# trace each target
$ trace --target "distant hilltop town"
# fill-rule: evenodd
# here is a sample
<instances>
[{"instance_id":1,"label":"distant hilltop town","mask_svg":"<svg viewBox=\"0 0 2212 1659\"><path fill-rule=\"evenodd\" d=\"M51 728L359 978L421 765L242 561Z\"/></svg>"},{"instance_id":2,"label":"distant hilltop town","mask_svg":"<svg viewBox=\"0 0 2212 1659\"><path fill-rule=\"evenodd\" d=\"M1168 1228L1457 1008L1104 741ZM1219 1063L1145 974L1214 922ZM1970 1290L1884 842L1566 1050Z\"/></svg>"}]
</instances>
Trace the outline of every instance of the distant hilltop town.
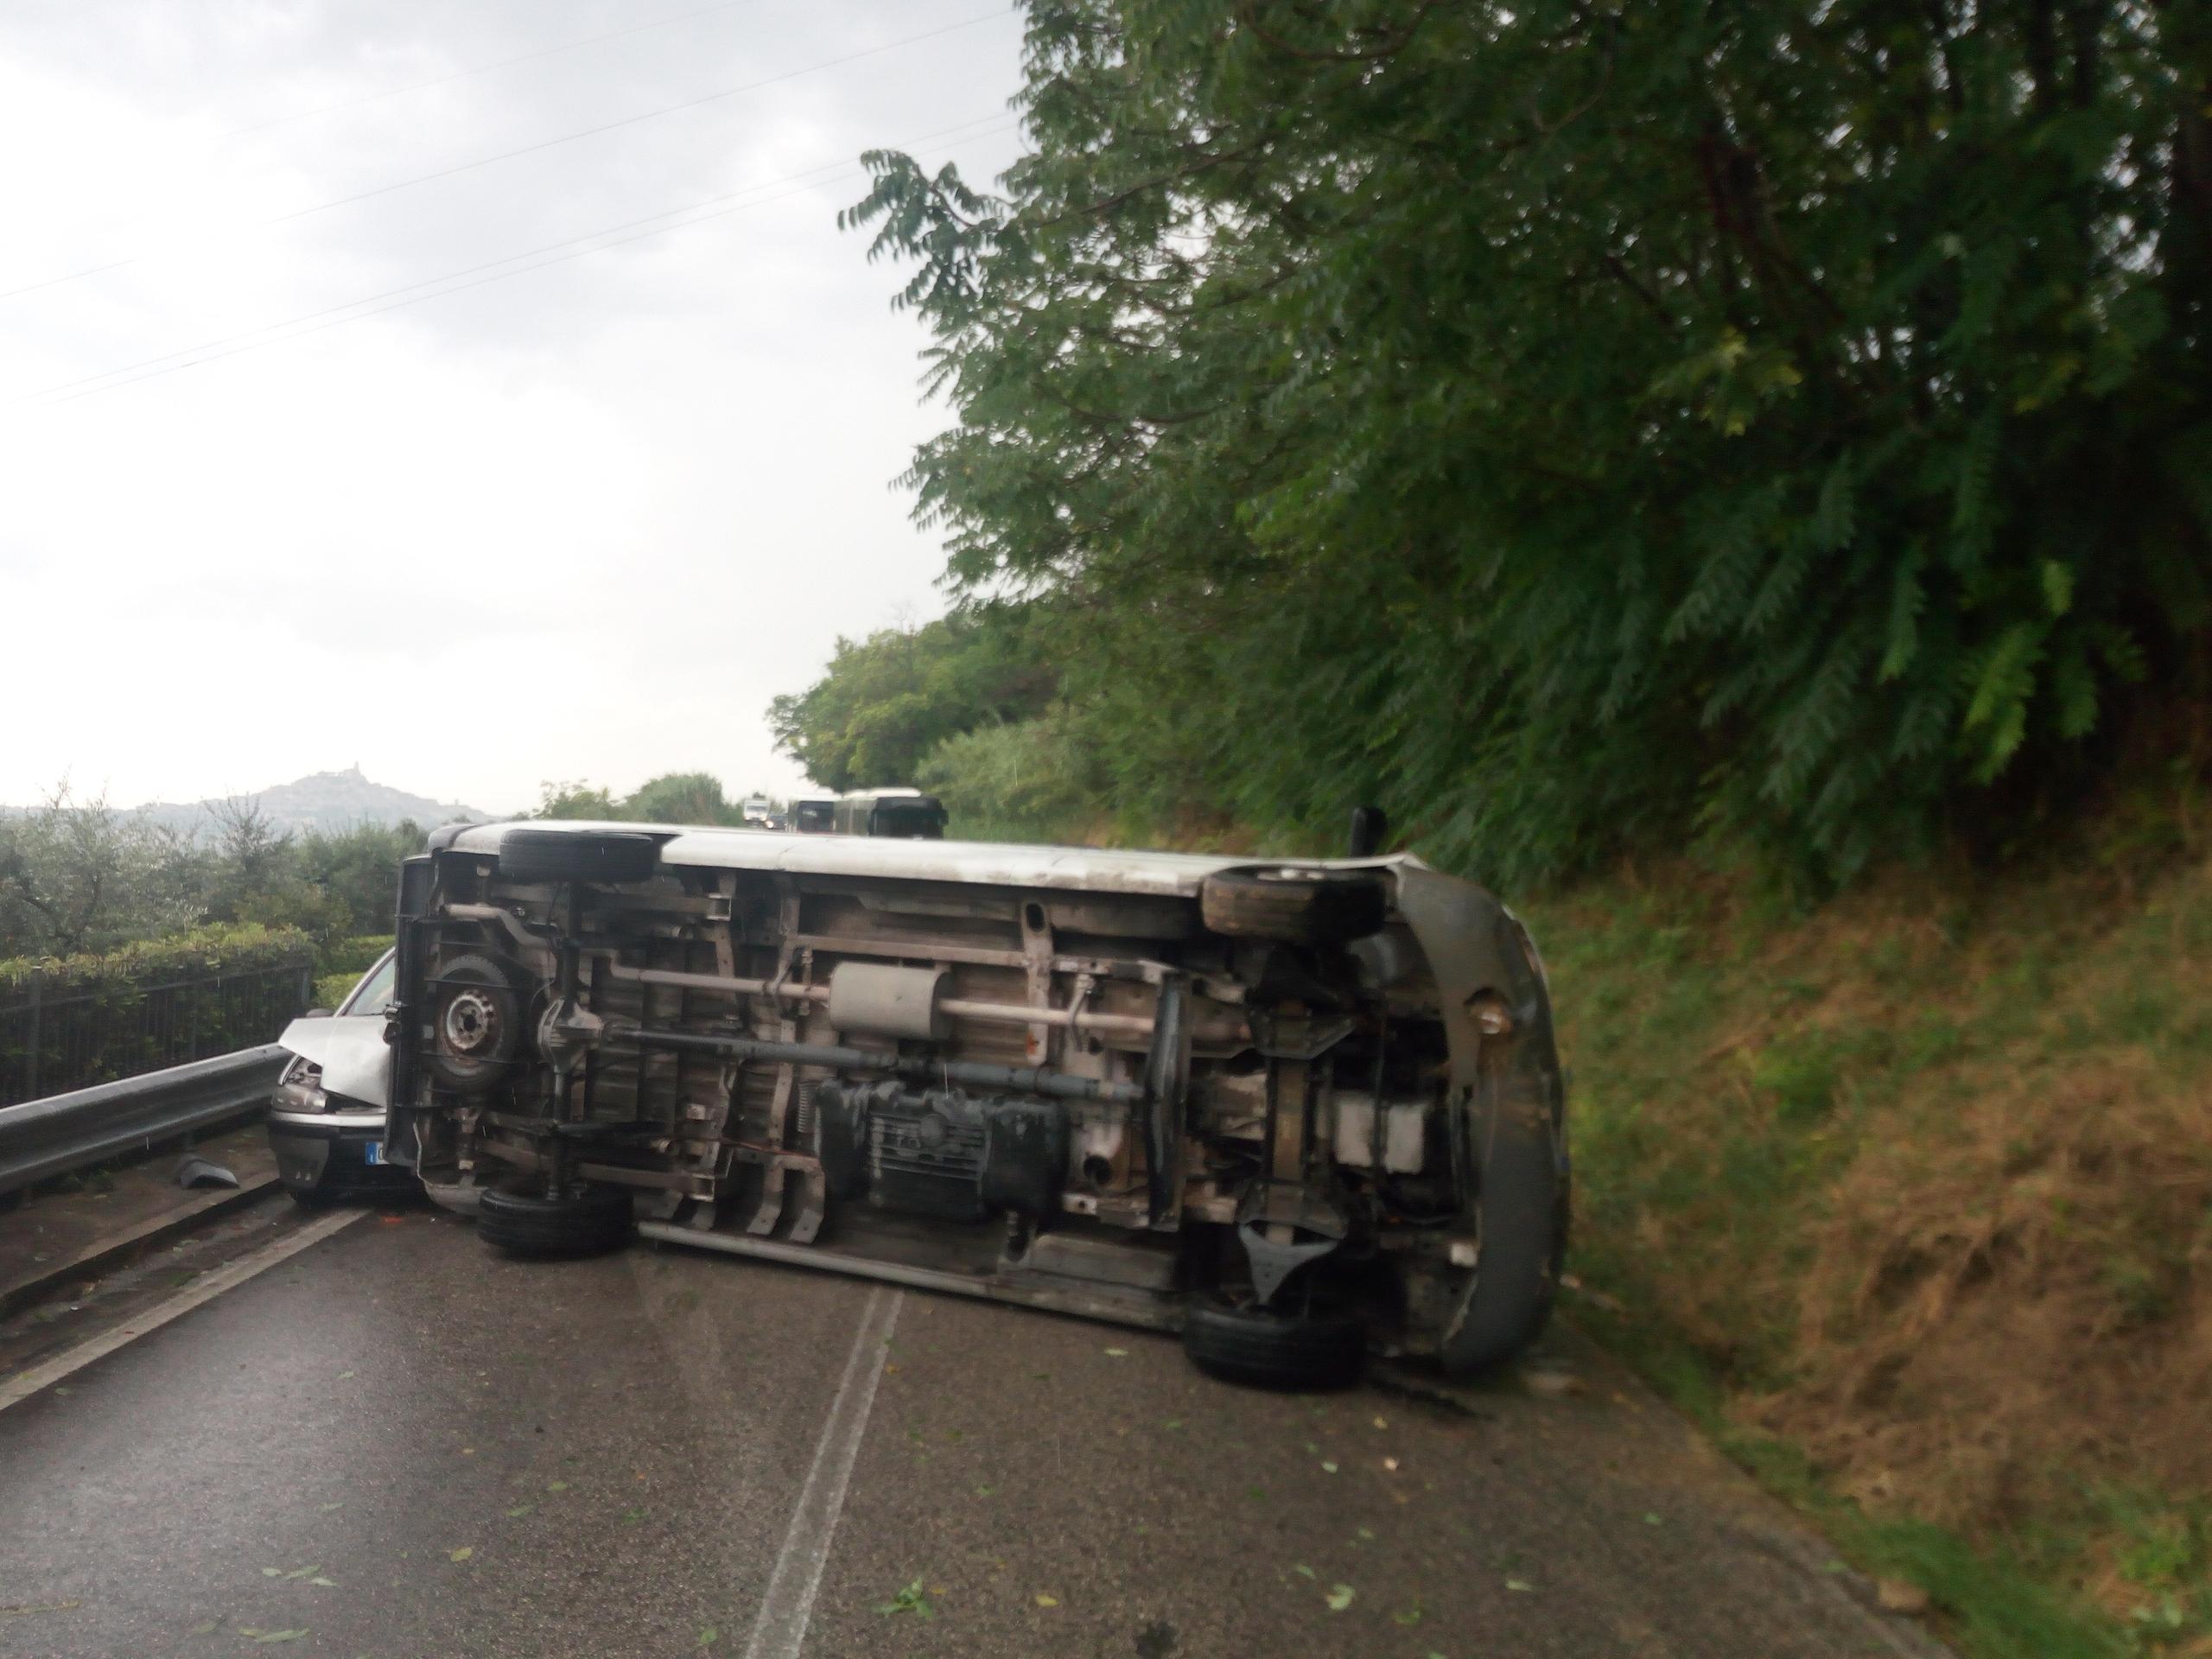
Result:
<instances>
[{"instance_id":1,"label":"distant hilltop town","mask_svg":"<svg viewBox=\"0 0 2212 1659\"><path fill-rule=\"evenodd\" d=\"M394 825L410 821L424 828L460 819L485 821L495 815L462 804L442 803L366 779L357 764L342 771L320 772L242 797L254 803L273 827L280 830L336 831L363 824ZM189 803L150 803L135 810L152 822L191 836L203 832L212 823L209 809L223 798Z\"/></svg>"}]
</instances>

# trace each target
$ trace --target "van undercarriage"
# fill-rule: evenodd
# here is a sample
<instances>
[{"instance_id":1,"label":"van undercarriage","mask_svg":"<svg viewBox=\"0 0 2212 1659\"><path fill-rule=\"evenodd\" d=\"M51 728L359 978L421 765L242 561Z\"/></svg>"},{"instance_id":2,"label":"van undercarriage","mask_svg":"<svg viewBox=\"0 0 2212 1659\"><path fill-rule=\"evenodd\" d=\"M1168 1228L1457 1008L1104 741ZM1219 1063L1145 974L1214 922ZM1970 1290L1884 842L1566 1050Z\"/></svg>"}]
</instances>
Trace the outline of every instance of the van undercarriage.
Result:
<instances>
[{"instance_id":1,"label":"van undercarriage","mask_svg":"<svg viewBox=\"0 0 2212 1659\"><path fill-rule=\"evenodd\" d=\"M389 1156L412 1163L434 1192L468 1193L487 1241L518 1254L581 1255L631 1235L1185 1333L1193 1357L1217 1372L1264 1383L1348 1378L1365 1351L1436 1355L1455 1373L1503 1359L1534 1334L1548 1309L1563 1245L1567 1183L1560 1084L1541 966L1520 925L1484 892L1406 860L1287 864L620 826L489 826L462 831L403 874Z\"/></svg>"}]
</instances>

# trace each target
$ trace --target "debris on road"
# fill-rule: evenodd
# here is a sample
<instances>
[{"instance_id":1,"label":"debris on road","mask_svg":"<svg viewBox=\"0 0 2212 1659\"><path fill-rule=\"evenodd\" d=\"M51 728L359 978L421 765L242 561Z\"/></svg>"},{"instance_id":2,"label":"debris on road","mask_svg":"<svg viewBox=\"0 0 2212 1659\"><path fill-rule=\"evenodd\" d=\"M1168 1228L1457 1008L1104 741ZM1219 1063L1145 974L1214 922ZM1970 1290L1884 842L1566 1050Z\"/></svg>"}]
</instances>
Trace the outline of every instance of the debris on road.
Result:
<instances>
[{"instance_id":1,"label":"debris on road","mask_svg":"<svg viewBox=\"0 0 2212 1659\"><path fill-rule=\"evenodd\" d=\"M1878 1603L1885 1611L1915 1616L1925 1613L1930 1604L1930 1597L1926 1590L1909 1581L1892 1578L1882 1578L1876 1581L1875 1588Z\"/></svg>"}]
</instances>

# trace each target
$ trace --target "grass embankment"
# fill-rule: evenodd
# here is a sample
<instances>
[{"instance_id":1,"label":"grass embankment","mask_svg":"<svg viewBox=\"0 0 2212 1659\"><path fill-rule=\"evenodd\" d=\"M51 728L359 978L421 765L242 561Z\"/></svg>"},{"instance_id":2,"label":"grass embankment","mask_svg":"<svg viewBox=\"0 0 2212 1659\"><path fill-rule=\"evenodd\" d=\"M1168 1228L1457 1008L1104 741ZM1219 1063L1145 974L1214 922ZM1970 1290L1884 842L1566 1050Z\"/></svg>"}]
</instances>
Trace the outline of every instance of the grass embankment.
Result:
<instances>
[{"instance_id":1,"label":"grass embankment","mask_svg":"<svg viewBox=\"0 0 2212 1659\"><path fill-rule=\"evenodd\" d=\"M1964 1649L1976 1655L2212 1654L2212 865L2198 861L2137 882L2082 868L2003 880L1895 878L1801 915L1759 900L1746 886L1686 868L1620 875L1526 907L1549 960L1573 1082L1578 1208L1570 1314L1623 1350L1755 1471L1814 1514L1863 1567L1920 1582Z\"/></svg>"}]
</instances>

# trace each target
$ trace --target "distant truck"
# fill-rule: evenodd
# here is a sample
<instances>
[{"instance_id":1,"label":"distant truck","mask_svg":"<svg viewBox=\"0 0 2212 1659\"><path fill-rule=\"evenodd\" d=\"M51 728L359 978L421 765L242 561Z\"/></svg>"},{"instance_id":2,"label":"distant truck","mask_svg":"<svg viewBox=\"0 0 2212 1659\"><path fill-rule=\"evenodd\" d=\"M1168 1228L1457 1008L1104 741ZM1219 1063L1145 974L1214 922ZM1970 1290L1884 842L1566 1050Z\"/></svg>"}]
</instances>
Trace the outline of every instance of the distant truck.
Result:
<instances>
[{"instance_id":1,"label":"distant truck","mask_svg":"<svg viewBox=\"0 0 2212 1659\"><path fill-rule=\"evenodd\" d=\"M947 822L947 811L938 798L912 788L882 788L848 792L835 804L834 833L881 837L942 839Z\"/></svg>"},{"instance_id":2,"label":"distant truck","mask_svg":"<svg viewBox=\"0 0 2212 1659\"><path fill-rule=\"evenodd\" d=\"M746 799L741 805L741 822L747 828L766 829L774 813L773 804L766 798L757 795Z\"/></svg>"}]
</instances>

